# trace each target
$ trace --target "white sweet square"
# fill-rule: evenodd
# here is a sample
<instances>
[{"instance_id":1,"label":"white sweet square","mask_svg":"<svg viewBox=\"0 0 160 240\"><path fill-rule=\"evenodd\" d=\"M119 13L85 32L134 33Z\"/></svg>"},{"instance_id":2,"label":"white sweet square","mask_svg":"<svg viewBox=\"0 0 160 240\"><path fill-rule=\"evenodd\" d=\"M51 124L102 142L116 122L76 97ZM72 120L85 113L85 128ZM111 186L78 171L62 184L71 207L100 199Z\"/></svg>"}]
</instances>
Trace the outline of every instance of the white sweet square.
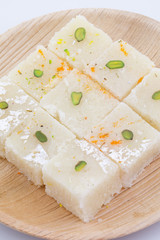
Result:
<instances>
[{"instance_id":1,"label":"white sweet square","mask_svg":"<svg viewBox=\"0 0 160 240\"><path fill-rule=\"evenodd\" d=\"M160 131L160 69L156 68L154 68L149 75L146 76L141 83L134 88L131 92L128 97L124 99L125 102L144 118L149 123Z\"/></svg>"},{"instance_id":2,"label":"white sweet square","mask_svg":"<svg viewBox=\"0 0 160 240\"><path fill-rule=\"evenodd\" d=\"M80 141L76 140L71 143L67 145L60 154L55 157L48 163L44 166L43 171L43 176L44 182L46 186L46 193L54 198L67 209L80 218L82 221L87 222L93 219L93 218L103 204L105 204L110 201L114 193L119 193L121 188L121 184L119 170L118 166L93 146L83 140Z\"/></svg>"},{"instance_id":3,"label":"white sweet square","mask_svg":"<svg viewBox=\"0 0 160 240\"><path fill-rule=\"evenodd\" d=\"M49 91L53 88L70 72L71 68L54 54L50 52L42 46L38 46L35 52L34 52L27 57L24 61L19 64L9 73L9 77L17 84L24 89L24 90L38 101Z\"/></svg>"},{"instance_id":4,"label":"white sweet square","mask_svg":"<svg viewBox=\"0 0 160 240\"><path fill-rule=\"evenodd\" d=\"M7 160L14 164L25 175L37 185L43 185L42 176L42 168L47 161L48 161L61 151L66 144L75 138L75 137L71 132L58 122L50 116L50 115L40 108L38 108L32 115L30 118L17 128L11 136L7 138L6 143L6 156Z\"/></svg>"},{"instance_id":5,"label":"white sweet square","mask_svg":"<svg viewBox=\"0 0 160 240\"><path fill-rule=\"evenodd\" d=\"M141 81L144 76L150 72L154 64L149 58L139 52L129 44L121 40L120 40L113 43L110 48L103 53L100 58L92 61L85 71L89 75L112 93L116 98L121 99L128 95L133 87L135 87L137 83Z\"/></svg>"},{"instance_id":6,"label":"white sweet square","mask_svg":"<svg viewBox=\"0 0 160 240\"><path fill-rule=\"evenodd\" d=\"M95 60L98 58L97 57L101 56L104 51L104 49L108 48L111 44L112 42L111 38L105 33L101 30L95 27L94 25L87 21L85 17L79 15L74 18L65 26L58 32L56 32L54 36L50 41L48 48L53 52L55 53L62 58L68 60L69 64L79 69L79 70L83 70L87 64L88 65L91 61L91 60Z\"/></svg>"},{"instance_id":7,"label":"white sweet square","mask_svg":"<svg viewBox=\"0 0 160 240\"><path fill-rule=\"evenodd\" d=\"M153 128L131 109L124 103L120 103L102 122L94 127L86 139L93 144L118 164L121 170L121 175L123 186L126 187L131 186L132 182L143 169L158 155L160 151L159 147L160 139L160 133Z\"/></svg>"},{"instance_id":8,"label":"white sweet square","mask_svg":"<svg viewBox=\"0 0 160 240\"><path fill-rule=\"evenodd\" d=\"M58 119L62 123L65 125L79 137L81 138L85 136L92 127L100 121L118 104L118 100L117 100L109 93L99 85L86 76L74 69L71 74L66 77L59 85L52 90L42 99L40 104L44 108L52 115Z\"/></svg>"},{"instance_id":9,"label":"white sweet square","mask_svg":"<svg viewBox=\"0 0 160 240\"><path fill-rule=\"evenodd\" d=\"M32 114L32 111L34 111L38 105L38 103L21 89L13 83L10 80L6 75L5 77L1 78L0 81L0 157L4 157L5 153L4 148L5 141L7 136L9 136L18 125L25 120L28 116Z\"/></svg>"}]
</instances>

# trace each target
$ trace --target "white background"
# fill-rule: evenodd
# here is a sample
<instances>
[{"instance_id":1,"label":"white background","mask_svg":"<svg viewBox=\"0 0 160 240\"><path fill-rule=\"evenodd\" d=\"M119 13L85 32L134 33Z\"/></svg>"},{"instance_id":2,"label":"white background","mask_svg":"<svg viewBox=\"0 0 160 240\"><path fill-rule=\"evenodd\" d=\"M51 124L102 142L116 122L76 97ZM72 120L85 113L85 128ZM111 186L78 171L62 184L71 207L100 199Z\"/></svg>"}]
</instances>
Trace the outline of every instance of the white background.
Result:
<instances>
[{"instance_id":1,"label":"white background","mask_svg":"<svg viewBox=\"0 0 160 240\"><path fill-rule=\"evenodd\" d=\"M160 4L159 0L109 0L111 1L105 0L24 0L26 1L20 0L0 0L0 35L6 31L16 25L22 22L30 19L34 17L40 16L51 12L68 9L79 8L110 8L130 11L139 13L150 17L160 21ZM148 228L128 236L118 239L125 240L160 240L160 223L157 223ZM31 237L15 231L4 226L0 224L0 240L36 240L38 238Z\"/></svg>"}]
</instances>

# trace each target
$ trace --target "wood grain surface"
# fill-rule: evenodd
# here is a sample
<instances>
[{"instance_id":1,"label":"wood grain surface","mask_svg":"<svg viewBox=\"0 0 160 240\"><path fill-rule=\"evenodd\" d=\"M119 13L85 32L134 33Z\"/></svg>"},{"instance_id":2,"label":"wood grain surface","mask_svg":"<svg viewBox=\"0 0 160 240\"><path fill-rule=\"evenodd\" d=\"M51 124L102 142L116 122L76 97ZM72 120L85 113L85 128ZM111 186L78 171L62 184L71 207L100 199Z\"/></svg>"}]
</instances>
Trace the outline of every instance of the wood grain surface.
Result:
<instances>
[{"instance_id":1,"label":"wood grain surface","mask_svg":"<svg viewBox=\"0 0 160 240\"><path fill-rule=\"evenodd\" d=\"M160 219L160 159L155 161L142 173L133 186L129 189L122 190L121 194L115 197L107 207L103 207L96 217L95 220L87 224L82 223L81 221L56 203L56 201L45 194L44 188L37 188L22 175L18 174L18 170L12 165L5 160L0 159L0 221L11 227L23 232L36 236L48 239L62 240L97 239L111 239L125 235L141 229L152 224ZM58 12L27 21L8 31L0 36L0 77L4 75L19 62L32 52L38 43L47 46L49 39L53 36L54 32L58 30L67 23L70 19L78 14L86 16L88 20L105 31L115 40L121 38L126 41L151 58L159 68L160 64L160 23L144 16L132 13L115 10L105 9L78 9Z\"/></svg>"}]
</instances>

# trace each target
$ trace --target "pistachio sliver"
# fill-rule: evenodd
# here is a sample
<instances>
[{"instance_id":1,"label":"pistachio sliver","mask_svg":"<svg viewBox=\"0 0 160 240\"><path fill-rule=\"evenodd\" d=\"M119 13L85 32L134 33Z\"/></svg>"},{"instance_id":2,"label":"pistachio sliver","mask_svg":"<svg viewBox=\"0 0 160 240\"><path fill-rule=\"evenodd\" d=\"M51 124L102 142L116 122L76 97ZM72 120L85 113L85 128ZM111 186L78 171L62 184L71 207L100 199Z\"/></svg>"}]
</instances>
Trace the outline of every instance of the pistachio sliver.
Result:
<instances>
[{"instance_id":1,"label":"pistachio sliver","mask_svg":"<svg viewBox=\"0 0 160 240\"><path fill-rule=\"evenodd\" d=\"M81 171L87 164L87 162L83 161L79 161L75 166L75 170L77 171Z\"/></svg>"},{"instance_id":2,"label":"pistachio sliver","mask_svg":"<svg viewBox=\"0 0 160 240\"><path fill-rule=\"evenodd\" d=\"M43 71L42 71L38 69L34 69L34 76L38 78L42 77L43 75Z\"/></svg>"},{"instance_id":3,"label":"pistachio sliver","mask_svg":"<svg viewBox=\"0 0 160 240\"><path fill-rule=\"evenodd\" d=\"M82 98L82 92L72 92L71 94L71 98L73 105L79 105L80 102Z\"/></svg>"},{"instance_id":4,"label":"pistachio sliver","mask_svg":"<svg viewBox=\"0 0 160 240\"><path fill-rule=\"evenodd\" d=\"M86 35L86 31L85 28L81 27L79 28L77 28L74 34L75 37L78 42L83 41L84 40Z\"/></svg>"},{"instance_id":5,"label":"pistachio sliver","mask_svg":"<svg viewBox=\"0 0 160 240\"><path fill-rule=\"evenodd\" d=\"M116 69L123 68L125 65L123 61L119 60L111 60L113 61L109 61L105 66L109 68L110 69Z\"/></svg>"},{"instance_id":6,"label":"pistachio sliver","mask_svg":"<svg viewBox=\"0 0 160 240\"><path fill-rule=\"evenodd\" d=\"M133 138L133 132L127 129L126 129L121 132L121 133L124 139L127 140L132 140Z\"/></svg>"},{"instance_id":7,"label":"pistachio sliver","mask_svg":"<svg viewBox=\"0 0 160 240\"><path fill-rule=\"evenodd\" d=\"M8 107L8 103L4 101L1 101L0 104L0 109L7 109Z\"/></svg>"},{"instance_id":8,"label":"pistachio sliver","mask_svg":"<svg viewBox=\"0 0 160 240\"><path fill-rule=\"evenodd\" d=\"M155 92L152 96L152 99L155 100L160 100L160 91Z\"/></svg>"},{"instance_id":9,"label":"pistachio sliver","mask_svg":"<svg viewBox=\"0 0 160 240\"><path fill-rule=\"evenodd\" d=\"M69 57L70 55L70 53L68 49L64 49L64 51Z\"/></svg>"},{"instance_id":10,"label":"pistachio sliver","mask_svg":"<svg viewBox=\"0 0 160 240\"><path fill-rule=\"evenodd\" d=\"M47 142L48 139L47 138L45 134L44 134L40 131L36 131L35 135L38 140L43 143L46 142Z\"/></svg>"}]
</instances>

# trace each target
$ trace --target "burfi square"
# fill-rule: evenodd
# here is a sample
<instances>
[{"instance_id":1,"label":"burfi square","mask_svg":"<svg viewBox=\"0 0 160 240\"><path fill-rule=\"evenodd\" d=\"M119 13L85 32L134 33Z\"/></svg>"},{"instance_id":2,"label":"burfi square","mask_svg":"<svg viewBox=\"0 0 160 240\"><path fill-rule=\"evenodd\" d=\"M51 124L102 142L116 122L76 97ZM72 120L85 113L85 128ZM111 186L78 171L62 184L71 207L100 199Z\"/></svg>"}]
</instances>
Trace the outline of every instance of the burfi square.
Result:
<instances>
[{"instance_id":1,"label":"burfi square","mask_svg":"<svg viewBox=\"0 0 160 240\"><path fill-rule=\"evenodd\" d=\"M9 77L17 84L24 89L24 90L38 101L49 91L53 88L73 69L70 67L63 61L54 54L52 53L42 46L38 46L35 52L31 53L26 59L19 64L9 73Z\"/></svg>"},{"instance_id":2,"label":"burfi square","mask_svg":"<svg viewBox=\"0 0 160 240\"><path fill-rule=\"evenodd\" d=\"M74 18L65 26L58 32L55 33L54 37L50 40L49 44L48 49L55 53L62 58L66 60L70 65L75 67L82 71L85 67L87 65L92 61L90 60L95 60L98 58L97 57L101 56L104 51L104 49L108 48L111 44L112 42L111 38L105 33L101 30L95 27L94 25L87 21L85 17L79 15Z\"/></svg>"},{"instance_id":3,"label":"burfi square","mask_svg":"<svg viewBox=\"0 0 160 240\"><path fill-rule=\"evenodd\" d=\"M130 45L122 40L120 40L113 43L110 48L103 53L100 58L93 61L87 67L85 71L88 74L94 79L99 82L102 86L109 90L112 94L120 100L127 96L133 87L142 80L144 76L150 72L154 64L148 57L142 54Z\"/></svg>"},{"instance_id":4,"label":"burfi square","mask_svg":"<svg viewBox=\"0 0 160 240\"><path fill-rule=\"evenodd\" d=\"M32 111L34 111L38 105L38 103L32 98L28 95L20 88L13 83L12 84L11 80L6 76L0 79L0 156L4 158L5 156L4 146L6 138L6 137L10 135L17 126L31 115Z\"/></svg>"},{"instance_id":5,"label":"burfi square","mask_svg":"<svg viewBox=\"0 0 160 240\"><path fill-rule=\"evenodd\" d=\"M146 122L137 114L124 103L120 103L101 123L94 127L86 139L100 149L107 156L108 156L118 164L121 170L122 183L124 187L130 187L134 179L136 179L137 175L142 172L145 166L149 165L154 158L158 155L160 151L159 147L160 139L160 133Z\"/></svg>"},{"instance_id":6,"label":"burfi square","mask_svg":"<svg viewBox=\"0 0 160 240\"><path fill-rule=\"evenodd\" d=\"M35 185L43 185L42 176L42 169L43 165L61 151L66 144L76 137L67 129L57 121L50 116L47 112L40 108L38 108L27 121L23 122L19 127L15 129L14 133L7 138L5 147L6 151L6 157L8 161L12 163L23 173L28 177L28 179L33 181Z\"/></svg>"},{"instance_id":7,"label":"burfi square","mask_svg":"<svg viewBox=\"0 0 160 240\"><path fill-rule=\"evenodd\" d=\"M108 203L112 198L113 194L118 193L121 188L121 184L119 170L118 166L97 149L93 146L83 140L76 140L67 145L60 153L44 166L43 171L43 176L44 182L46 186L46 193L57 200L57 202L64 206L68 210L80 218L82 221L87 222L93 219L95 215L101 207L104 204Z\"/></svg>"},{"instance_id":8,"label":"burfi square","mask_svg":"<svg viewBox=\"0 0 160 240\"><path fill-rule=\"evenodd\" d=\"M66 126L72 131L80 138L84 137L93 126L99 122L118 104L118 100L117 100L109 93L98 84L94 82L88 77L77 70L73 70L71 74L70 74L56 87L47 94L43 98L39 104L45 109L53 116L59 120L60 122Z\"/></svg>"},{"instance_id":9,"label":"burfi square","mask_svg":"<svg viewBox=\"0 0 160 240\"><path fill-rule=\"evenodd\" d=\"M127 98L124 99L124 101L146 120L149 123L154 127L160 131L160 69L156 68L154 68L151 72L151 73L146 76L145 77L142 82L133 89Z\"/></svg>"}]
</instances>

